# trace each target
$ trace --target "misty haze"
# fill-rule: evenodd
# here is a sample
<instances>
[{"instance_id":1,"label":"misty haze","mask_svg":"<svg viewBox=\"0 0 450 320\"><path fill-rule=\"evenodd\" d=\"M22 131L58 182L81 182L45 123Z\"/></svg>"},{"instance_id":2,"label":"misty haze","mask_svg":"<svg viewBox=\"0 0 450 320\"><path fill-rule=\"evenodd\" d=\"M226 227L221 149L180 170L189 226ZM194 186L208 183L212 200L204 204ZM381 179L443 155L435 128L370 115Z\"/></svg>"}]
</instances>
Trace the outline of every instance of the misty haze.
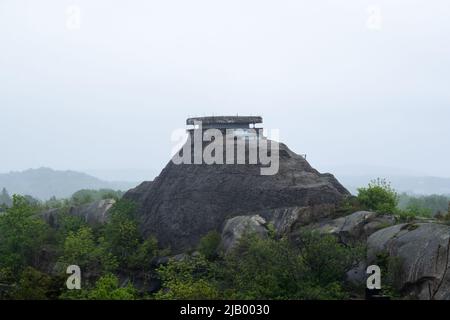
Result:
<instances>
[{"instance_id":1,"label":"misty haze","mask_svg":"<svg viewBox=\"0 0 450 320\"><path fill-rule=\"evenodd\" d=\"M45 299L257 300L436 299L450 300L449 248L450 230L450 7L447 0L389 0L249 1L173 0L166 1L56 0L1 0L0 11L0 300ZM258 153L256 162L232 163L174 163L173 151L187 153L207 150L230 135L232 150L243 141L245 156L253 150L248 141L267 142L278 147L267 154L277 170L266 176L259 174L265 168ZM366 269L376 264L387 286L369 288ZM221 137L202 141L196 147L189 138L213 129ZM66 287L67 268L74 266L84 275ZM181 143L173 141L178 131L187 136ZM280 134L275 138L268 134L272 129ZM188 314L199 310L180 309Z\"/></svg>"}]
</instances>

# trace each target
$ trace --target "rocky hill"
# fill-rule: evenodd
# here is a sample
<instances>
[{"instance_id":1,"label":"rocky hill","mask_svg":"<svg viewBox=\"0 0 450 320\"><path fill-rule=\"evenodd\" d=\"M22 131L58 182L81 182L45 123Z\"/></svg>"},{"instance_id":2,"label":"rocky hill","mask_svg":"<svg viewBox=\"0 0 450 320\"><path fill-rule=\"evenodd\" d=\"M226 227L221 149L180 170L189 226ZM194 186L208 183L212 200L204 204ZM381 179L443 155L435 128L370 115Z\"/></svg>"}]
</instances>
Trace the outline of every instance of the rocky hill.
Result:
<instances>
[{"instance_id":1,"label":"rocky hill","mask_svg":"<svg viewBox=\"0 0 450 320\"><path fill-rule=\"evenodd\" d=\"M205 165L207 164L185 164L177 165L170 161L157 178L151 183L144 183L125 194L124 198L133 200L138 203L141 225L144 235L155 235L162 246L170 246L175 253L195 247L201 237L211 230L220 230L227 219L241 215L251 215L257 213L281 226L294 215L300 214L314 218L330 214L334 208L349 192L330 174L321 174L316 170L301 156L294 153L285 144L280 144L280 162L278 174L272 175L260 175L260 165L242 164Z\"/></svg>"}]
</instances>

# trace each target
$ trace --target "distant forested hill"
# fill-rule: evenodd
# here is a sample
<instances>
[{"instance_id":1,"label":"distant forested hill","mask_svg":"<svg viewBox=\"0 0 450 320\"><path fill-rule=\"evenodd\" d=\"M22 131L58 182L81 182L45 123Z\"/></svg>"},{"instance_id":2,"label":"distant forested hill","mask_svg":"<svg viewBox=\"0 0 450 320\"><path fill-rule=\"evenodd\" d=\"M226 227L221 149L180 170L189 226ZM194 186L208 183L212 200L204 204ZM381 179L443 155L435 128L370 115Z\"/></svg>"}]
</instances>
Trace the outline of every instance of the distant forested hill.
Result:
<instances>
[{"instance_id":1,"label":"distant forested hill","mask_svg":"<svg viewBox=\"0 0 450 320\"><path fill-rule=\"evenodd\" d=\"M104 181L84 173L72 171L59 171L48 168L40 168L38 169L30 169L25 171L0 174L0 190L5 187L9 194L16 194L29 195L42 200L46 200L54 196L57 198L64 198L69 197L78 190L85 189L91 189L95 190L102 189L109 189L125 191L136 186L139 183L125 182L114 182Z\"/></svg>"},{"instance_id":2,"label":"distant forested hill","mask_svg":"<svg viewBox=\"0 0 450 320\"><path fill-rule=\"evenodd\" d=\"M400 193L404 192L409 194L426 195L436 194L445 195L450 195L450 178L438 177L432 177L397 175L380 174L352 176L353 175L337 174L338 179L351 193L356 194L358 188L366 186L372 180L379 178L383 178L390 182L395 189Z\"/></svg>"}]
</instances>

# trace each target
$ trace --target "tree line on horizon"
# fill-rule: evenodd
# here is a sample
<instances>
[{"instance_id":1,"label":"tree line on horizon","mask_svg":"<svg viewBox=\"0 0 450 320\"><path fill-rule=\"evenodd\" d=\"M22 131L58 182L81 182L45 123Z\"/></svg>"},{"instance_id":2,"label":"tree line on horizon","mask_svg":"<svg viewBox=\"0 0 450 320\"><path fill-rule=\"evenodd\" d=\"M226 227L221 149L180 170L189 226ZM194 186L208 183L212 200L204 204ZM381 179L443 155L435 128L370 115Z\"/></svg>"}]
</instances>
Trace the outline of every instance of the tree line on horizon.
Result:
<instances>
[{"instance_id":1,"label":"tree line on horizon","mask_svg":"<svg viewBox=\"0 0 450 320\"><path fill-rule=\"evenodd\" d=\"M418 215L432 217L446 214L449 209L450 195L439 195L435 194L429 195L414 195L403 192L397 195L398 199L398 208L402 210L414 211ZM124 192L110 189L101 189L97 190L83 189L74 193L70 198L64 199L58 199L54 196L48 200L44 201L39 200L29 195L22 195L29 203L42 206L44 208L51 208L62 207L66 205L70 205L77 206L104 199L119 199L123 196ZM8 207L12 206L12 197L4 187L0 193L0 211L4 211Z\"/></svg>"},{"instance_id":2,"label":"tree line on horizon","mask_svg":"<svg viewBox=\"0 0 450 320\"><path fill-rule=\"evenodd\" d=\"M119 190L105 189L94 190L88 189L83 189L76 192L69 198L61 199L57 199L56 197L52 197L48 200L42 201L33 197L29 195L20 195L31 205L39 207L43 209L59 208L67 206L78 206L100 200L105 199L112 199L119 200L123 196L124 192ZM6 188L2 188L2 191L0 193L0 211L4 211L8 208L12 206L13 202L13 196L10 195Z\"/></svg>"}]
</instances>

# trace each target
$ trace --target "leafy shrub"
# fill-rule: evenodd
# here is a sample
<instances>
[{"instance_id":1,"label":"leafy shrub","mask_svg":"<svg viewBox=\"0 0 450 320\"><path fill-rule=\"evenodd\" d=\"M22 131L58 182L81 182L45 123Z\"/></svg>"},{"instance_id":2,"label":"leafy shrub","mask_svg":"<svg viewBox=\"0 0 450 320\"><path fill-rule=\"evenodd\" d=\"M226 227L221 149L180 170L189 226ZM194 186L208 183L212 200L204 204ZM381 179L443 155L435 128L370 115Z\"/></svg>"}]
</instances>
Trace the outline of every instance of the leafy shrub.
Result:
<instances>
[{"instance_id":1,"label":"leafy shrub","mask_svg":"<svg viewBox=\"0 0 450 320\"><path fill-rule=\"evenodd\" d=\"M105 199L112 199L119 200L122 196L124 192L109 189L91 190L83 189L78 191L73 194L70 200L71 204L76 206L90 203L94 201Z\"/></svg>"},{"instance_id":2,"label":"leafy shrub","mask_svg":"<svg viewBox=\"0 0 450 320\"><path fill-rule=\"evenodd\" d=\"M137 292L135 288L130 284L125 287L119 287L119 281L117 277L111 274L109 274L100 278L96 283L95 287L87 293L87 298L93 300L133 300L137 297Z\"/></svg>"},{"instance_id":3,"label":"leafy shrub","mask_svg":"<svg viewBox=\"0 0 450 320\"><path fill-rule=\"evenodd\" d=\"M63 249L63 254L59 260L64 271L68 265L78 265L87 277L95 277L105 272L109 272L114 271L117 267L117 261L115 257L106 250L104 243L102 239L96 242L92 231L89 227L82 227L76 232L70 232L64 242Z\"/></svg>"},{"instance_id":4,"label":"leafy shrub","mask_svg":"<svg viewBox=\"0 0 450 320\"><path fill-rule=\"evenodd\" d=\"M367 188L359 188L357 198L360 204L363 208L367 210L371 210L382 213L389 213L393 214L397 212L398 196L396 192L386 180L382 179L378 179L373 181L369 184Z\"/></svg>"},{"instance_id":5,"label":"leafy shrub","mask_svg":"<svg viewBox=\"0 0 450 320\"><path fill-rule=\"evenodd\" d=\"M0 193L0 206L4 206L5 209L11 206L12 206L12 200L9 194L5 188L4 187Z\"/></svg>"},{"instance_id":6,"label":"leafy shrub","mask_svg":"<svg viewBox=\"0 0 450 320\"><path fill-rule=\"evenodd\" d=\"M12 295L13 299L24 300L45 300L50 298L49 293L51 291L52 281L51 277L31 267L27 267L21 273L19 282Z\"/></svg>"},{"instance_id":7,"label":"leafy shrub","mask_svg":"<svg viewBox=\"0 0 450 320\"><path fill-rule=\"evenodd\" d=\"M232 297L240 299L338 299L346 296L342 285L346 271L350 269L362 255L362 251L344 246L338 243L335 237L327 235L320 235L310 232L301 234L300 246L295 246L286 240L262 239L252 236L244 237L234 252L226 258L225 264L223 269L225 281L233 293Z\"/></svg>"},{"instance_id":8,"label":"leafy shrub","mask_svg":"<svg viewBox=\"0 0 450 320\"><path fill-rule=\"evenodd\" d=\"M70 300L135 300L138 296L137 290L129 283L127 286L121 287L119 285L119 279L115 275L111 274L106 274L97 280L94 287L90 289L72 290L67 290L60 295L59 299Z\"/></svg>"},{"instance_id":9,"label":"leafy shrub","mask_svg":"<svg viewBox=\"0 0 450 320\"><path fill-rule=\"evenodd\" d=\"M381 270L381 274L383 275L383 281L382 288L383 294L387 295L394 298L401 296L400 292L401 288L401 281L403 274L403 261L398 257L390 256L388 252L382 251L377 254L375 264L379 266Z\"/></svg>"},{"instance_id":10,"label":"leafy shrub","mask_svg":"<svg viewBox=\"0 0 450 320\"><path fill-rule=\"evenodd\" d=\"M150 237L138 245L133 254L128 257L127 266L131 269L135 271L140 271L146 273L150 272L152 267L152 262L154 258L160 255L164 255L165 251L159 250L157 241L155 237Z\"/></svg>"},{"instance_id":11,"label":"leafy shrub","mask_svg":"<svg viewBox=\"0 0 450 320\"><path fill-rule=\"evenodd\" d=\"M361 205L358 200L358 198L352 195L353 196L348 196L343 199L336 208L335 216L338 217L346 216L363 209Z\"/></svg>"},{"instance_id":12,"label":"leafy shrub","mask_svg":"<svg viewBox=\"0 0 450 320\"><path fill-rule=\"evenodd\" d=\"M217 257L218 255L218 248L220 244L221 240L221 235L216 231L211 231L203 237L200 241L198 248L199 252L204 255L207 259L213 259Z\"/></svg>"},{"instance_id":13,"label":"leafy shrub","mask_svg":"<svg viewBox=\"0 0 450 320\"><path fill-rule=\"evenodd\" d=\"M40 250L43 246L49 233L49 228L42 219L36 216L36 208L30 205L24 197L14 195L12 207L7 210L5 214L0 215L0 268L9 268L13 274L19 274L24 267L33 265Z\"/></svg>"},{"instance_id":14,"label":"leafy shrub","mask_svg":"<svg viewBox=\"0 0 450 320\"><path fill-rule=\"evenodd\" d=\"M285 239L278 240L271 238L263 239L251 234L246 234L235 249L222 260L208 261L204 256L188 257L180 261L172 261L158 269L164 287L156 294L156 298L161 299L318 299L340 299L348 296L343 285L345 274L362 256L363 251L355 248L346 247L338 243L335 237L306 233L302 237L300 246L294 245Z\"/></svg>"},{"instance_id":15,"label":"leafy shrub","mask_svg":"<svg viewBox=\"0 0 450 320\"><path fill-rule=\"evenodd\" d=\"M142 237L138 229L138 224L135 215L135 206L132 202L124 200L119 200L110 211L110 218L104 229L104 235L105 243L109 251L113 255L117 258L122 270L126 269L139 270L144 272L148 272L151 266L151 261L157 256L164 253L158 251L158 244L155 238L151 237L145 240Z\"/></svg>"},{"instance_id":16,"label":"leafy shrub","mask_svg":"<svg viewBox=\"0 0 450 320\"><path fill-rule=\"evenodd\" d=\"M156 299L198 300L217 299L219 298L219 290L212 279L213 269L212 265L202 256L198 256L196 257L188 257L180 261L171 260L167 265L161 267L157 270L163 284L163 288L154 295Z\"/></svg>"}]
</instances>

